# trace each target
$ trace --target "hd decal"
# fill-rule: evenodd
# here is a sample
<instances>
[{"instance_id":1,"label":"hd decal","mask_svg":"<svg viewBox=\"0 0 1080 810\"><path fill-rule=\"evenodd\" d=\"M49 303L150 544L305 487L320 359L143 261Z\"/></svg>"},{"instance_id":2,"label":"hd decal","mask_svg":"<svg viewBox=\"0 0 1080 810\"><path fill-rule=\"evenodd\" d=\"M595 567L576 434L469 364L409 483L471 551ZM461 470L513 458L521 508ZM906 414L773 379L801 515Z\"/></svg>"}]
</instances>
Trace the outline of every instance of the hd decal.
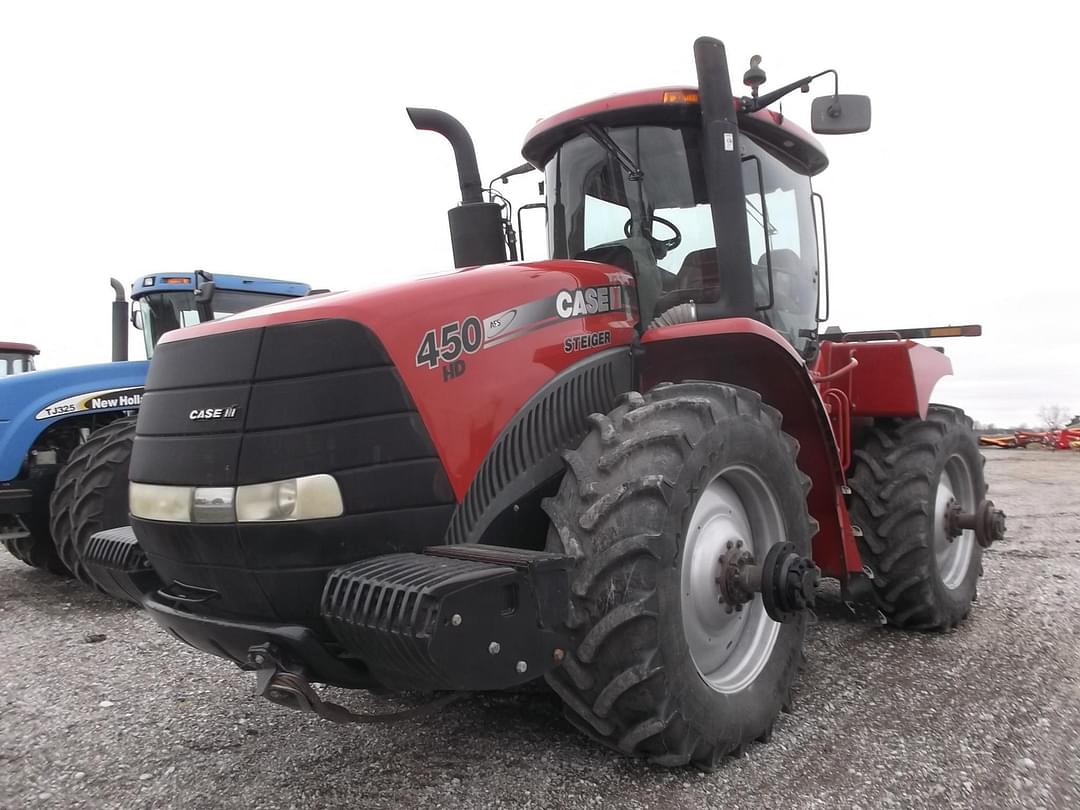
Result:
<instances>
[{"instance_id":1,"label":"hd decal","mask_svg":"<svg viewBox=\"0 0 1080 810\"><path fill-rule=\"evenodd\" d=\"M76 395L50 404L37 413L35 419L40 421L62 415L130 408L138 408L141 402L142 387L134 388L114 389Z\"/></svg>"}]
</instances>

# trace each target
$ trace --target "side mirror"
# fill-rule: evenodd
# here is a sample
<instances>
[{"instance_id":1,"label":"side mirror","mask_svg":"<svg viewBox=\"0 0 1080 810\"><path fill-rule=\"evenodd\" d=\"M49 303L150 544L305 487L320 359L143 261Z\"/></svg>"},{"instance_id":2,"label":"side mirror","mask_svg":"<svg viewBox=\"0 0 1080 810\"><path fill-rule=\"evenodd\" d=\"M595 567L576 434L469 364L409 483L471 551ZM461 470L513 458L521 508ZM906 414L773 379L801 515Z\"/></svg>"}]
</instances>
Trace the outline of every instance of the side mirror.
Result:
<instances>
[{"instance_id":1,"label":"side mirror","mask_svg":"<svg viewBox=\"0 0 1080 810\"><path fill-rule=\"evenodd\" d=\"M813 99L811 111L811 129L816 134L853 134L867 131L871 124L871 104L869 96L859 95L829 95Z\"/></svg>"},{"instance_id":2,"label":"side mirror","mask_svg":"<svg viewBox=\"0 0 1080 810\"><path fill-rule=\"evenodd\" d=\"M194 292L194 296L197 303L202 304L209 304L212 300L215 294L216 286L213 281L204 281L198 286Z\"/></svg>"},{"instance_id":3,"label":"side mirror","mask_svg":"<svg viewBox=\"0 0 1080 810\"><path fill-rule=\"evenodd\" d=\"M131 301L131 310L130 319L134 328L141 331L143 328L143 314L136 301Z\"/></svg>"}]
</instances>

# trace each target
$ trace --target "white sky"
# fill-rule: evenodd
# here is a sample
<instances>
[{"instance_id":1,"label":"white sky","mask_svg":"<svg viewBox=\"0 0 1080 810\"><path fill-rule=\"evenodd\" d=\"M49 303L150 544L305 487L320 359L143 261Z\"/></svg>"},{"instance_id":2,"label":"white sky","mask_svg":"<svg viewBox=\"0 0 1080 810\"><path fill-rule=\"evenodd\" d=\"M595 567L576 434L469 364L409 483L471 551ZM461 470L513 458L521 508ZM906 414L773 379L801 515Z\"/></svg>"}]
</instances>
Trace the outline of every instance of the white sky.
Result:
<instances>
[{"instance_id":1,"label":"white sky","mask_svg":"<svg viewBox=\"0 0 1080 810\"><path fill-rule=\"evenodd\" d=\"M695 83L692 41L703 33L725 40L736 84L752 53L762 53L771 88L830 66L840 71L841 90L873 96L874 128L864 135L823 139L833 164L815 183L827 198L834 322L849 330L982 322L986 337L944 341L958 374L938 387L935 399L963 406L975 419L1000 424L1035 423L1040 405L1059 404L1080 412L1080 274L1076 236L1080 174L1075 156L1077 13L1070 4L904 3L546 2L526 3L22 2L0 2L0 339L36 342L45 368L108 359L110 275L128 283L141 273L195 269L305 280L319 287L354 288L438 270L451 264L445 212L458 198L451 151L440 137L411 129L404 106L438 106L459 117L474 135L484 180L520 163L522 137L536 119L599 96L651 86ZM820 79L809 96L790 96L784 113L805 122L811 97L830 90ZM535 173L504 187L516 204L535 201Z\"/></svg>"}]
</instances>

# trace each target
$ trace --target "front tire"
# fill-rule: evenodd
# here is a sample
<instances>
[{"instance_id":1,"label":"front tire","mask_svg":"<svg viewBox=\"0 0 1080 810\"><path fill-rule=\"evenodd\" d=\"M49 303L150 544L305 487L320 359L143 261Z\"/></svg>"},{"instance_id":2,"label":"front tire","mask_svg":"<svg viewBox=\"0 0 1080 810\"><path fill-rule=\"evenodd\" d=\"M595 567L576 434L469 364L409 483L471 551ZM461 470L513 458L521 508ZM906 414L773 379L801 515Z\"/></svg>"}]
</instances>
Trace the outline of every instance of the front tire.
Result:
<instances>
[{"instance_id":1,"label":"front tire","mask_svg":"<svg viewBox=\"0 0 1080 810\"><path fill-rule=\"evenodd\" d=\"M926 419L880 420L857 440L849 482L852 492L851 517L864 533L858 542L863 560L871 570L879 607L891 625L907 629L944 630L953 627L969 614L982 570L982 551L972 529L951 540L945 530L945 511L951 498L967 512L973 512L986 493L982 458L970 419L960 409L931 404Z\"/></svg>"},{"instance_id":2,"label":"front tire","mask_svg":"<svg viewBox=\"0 0 1080 810\"><path fill-rule=\"evenodd\" d=\"M129 521L128 494L128 473L137 417L128 417L114 421L92 433L87 441L76 449L58 475L51 499L52 535L59 555L66 567L83 583L105 594L120 598L117 594L100 586L90 576L79 554L94 533L127 525Z\"/></svg>"},{"instance_id":3,"label":"front tire","mask_svg":"<svg viewBox=\"0 0 1080 810\"><path fill-rule=\"evenodd\" d=\"M568 470L557 495L544 504L552 522L547 549L578 558L571 577L571 606L568 630L574 645L547 680L563 700L569 722L603 744L667 767L691 764L710 769L724 756L770 734L778 712L790 705L790 689L801 659L806 616L778 625L765 614L760 593L740 612L727 612L719 601L715 581L728 540L742 539L760 563L774 542L791 542L800 555L809 556L814 527L805 507L810 482L796 467L797 444L780 430L780 415L750 390L710 383L662 384L646 394L627 393L611 414L590 416L592 429L578 450L565 453Z\"/></svg>"}]
</instances>

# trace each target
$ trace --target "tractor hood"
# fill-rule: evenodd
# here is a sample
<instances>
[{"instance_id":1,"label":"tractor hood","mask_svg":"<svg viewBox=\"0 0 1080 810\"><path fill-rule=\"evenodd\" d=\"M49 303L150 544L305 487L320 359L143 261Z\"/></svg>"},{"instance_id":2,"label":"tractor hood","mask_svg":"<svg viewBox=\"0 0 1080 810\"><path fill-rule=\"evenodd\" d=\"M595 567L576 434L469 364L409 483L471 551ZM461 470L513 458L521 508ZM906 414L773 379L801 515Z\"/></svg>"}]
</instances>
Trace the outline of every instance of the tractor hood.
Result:
<instances>
[{"instance_id":1,"label":"tractor hood","mask_svg":"<svg viewBox=\"0 0 1080 810\"><path fill-rule=\"evenodd\" d=\"M260 341L252 334L259 368L288 364L299 373L304 365L325 367L328 355L345 364L352 349L332 338L337 323L360 325L377 340L435 441L457 495L462 497L485 453L503 427L531 395L562 370L596 352L630 344L636 334L637 308L632 275L611 265L584 261L555 260L482 266L417 279L374 290L326 294L275 304L164 335L152 362L148 389L221 385L203 365L220 357L227 343L239 354L247 351L245 332L261 332L267 336L287 331L294 337ZM161 426L162 436L202 431L177 404L170 409L177 422ZM237 359L229 381L252 380L255 358ZM190 360L162 360L184 354ZM173 363L184 372L165 368ZM140 414L140 431L147 412Z\"/></svg>"},{"instance_id":2,"label":"tractor hood","mask_svg":"<svg viewBox=\"0 0 1080 810\"><path fill-rule=\"evenodd\" d=\"M37 371L0 379L0 481L13 479L35 439L49 426L65 419L101 412L129 410L138 407L148 367L147 361L130 361Z\"/></svg>"}]
</instances>

